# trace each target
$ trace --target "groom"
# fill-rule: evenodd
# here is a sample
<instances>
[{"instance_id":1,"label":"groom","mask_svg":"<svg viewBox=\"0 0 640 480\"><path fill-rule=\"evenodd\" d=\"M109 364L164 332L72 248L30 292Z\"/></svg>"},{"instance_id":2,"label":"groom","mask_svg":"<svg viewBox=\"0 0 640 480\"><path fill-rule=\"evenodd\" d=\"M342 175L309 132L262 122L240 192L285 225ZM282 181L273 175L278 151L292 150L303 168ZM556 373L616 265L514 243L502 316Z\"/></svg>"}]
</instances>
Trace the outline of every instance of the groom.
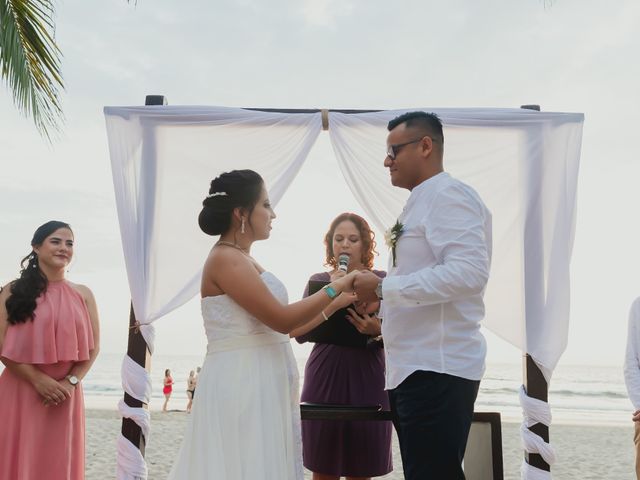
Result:
<instances>
[{"instance_id":1,"label":"groom","mask_svg":"<svg viewBox=\"0 0 640 480\"><path fill-rule=\"evenodd\" d=\"M401 230L396 236L388 276L382 280L370 272L360 273L353 282L360 301L383 299L383 332L386 360L386 388L389 392L395 427L398 435L405 477L410 480L441 479L465 479L461 464L473 415L474 404L484 370L486 342L479 330L484 313L483 295L489 274L491 251L491 216L476 191L443 171L444 136L440 119L433 113L409 112L394 119L388 123L387 152L383 166L388 167L392 185L412 191L394 230Z\"/></svg>"}]
</instances>

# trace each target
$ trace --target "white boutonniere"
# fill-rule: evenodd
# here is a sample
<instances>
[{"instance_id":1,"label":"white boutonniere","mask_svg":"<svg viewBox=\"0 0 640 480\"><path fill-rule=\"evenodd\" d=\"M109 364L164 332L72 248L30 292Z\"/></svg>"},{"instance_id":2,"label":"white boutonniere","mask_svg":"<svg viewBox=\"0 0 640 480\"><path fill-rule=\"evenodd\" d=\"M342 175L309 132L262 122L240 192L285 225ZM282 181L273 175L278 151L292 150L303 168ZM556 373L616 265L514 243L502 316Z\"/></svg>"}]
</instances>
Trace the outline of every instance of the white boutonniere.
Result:
<instances>
[{"instance_id":1,"label":"white boutonniere","mask_svg":"<svg viewBox=\"0 0 640 480\"><path fill-rule=\"evenodd\" d=\"M396 265L396 246L399 239L403 232L404 226L398 219L395 224L384 233L385 241L386 245L391 249L392 257L392 262L394 268Z\"/></svg>"}]
</instances>

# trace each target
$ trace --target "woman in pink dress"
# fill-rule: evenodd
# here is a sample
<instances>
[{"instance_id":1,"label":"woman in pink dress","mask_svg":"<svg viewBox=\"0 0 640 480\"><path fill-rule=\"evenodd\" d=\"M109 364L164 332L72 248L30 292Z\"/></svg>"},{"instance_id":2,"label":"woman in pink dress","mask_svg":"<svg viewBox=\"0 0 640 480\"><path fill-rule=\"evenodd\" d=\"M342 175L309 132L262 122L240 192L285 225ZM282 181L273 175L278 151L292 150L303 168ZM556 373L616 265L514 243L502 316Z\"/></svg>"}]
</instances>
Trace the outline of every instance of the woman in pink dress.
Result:
<instances>
[{"instance_id":1,"label":"woman in pink dress","mask_svg":"<svg viewBox=\"0 0 640 480\"><path fill-rule=\"evenodd\" d=\"M167 405L172 393L173 379L172 379L170 370L166 368L163 383L163 393L165 397L165 401L162 409L163 413L167 411Z\"/></svg>"},{"instance_id":2,"label":"woman in pink dress","mask_svg":"<svg viewBox=\"0 0 640 480\"><path fill-rule=\"evenodd\" d=\"M71 480L84 479L85 441L84 407L81 382L98 354L99 332L97 308L92 292L85 286L71 283L65 279L65 271L73 256L74 236L68 224L51 220L37 229L31 242L32 252L22 260L20 277L4 286L0 292L0 360L6 367L0 376L0 416L3 425L0 431L0 480Z\"/></svg>"}]
</instances>

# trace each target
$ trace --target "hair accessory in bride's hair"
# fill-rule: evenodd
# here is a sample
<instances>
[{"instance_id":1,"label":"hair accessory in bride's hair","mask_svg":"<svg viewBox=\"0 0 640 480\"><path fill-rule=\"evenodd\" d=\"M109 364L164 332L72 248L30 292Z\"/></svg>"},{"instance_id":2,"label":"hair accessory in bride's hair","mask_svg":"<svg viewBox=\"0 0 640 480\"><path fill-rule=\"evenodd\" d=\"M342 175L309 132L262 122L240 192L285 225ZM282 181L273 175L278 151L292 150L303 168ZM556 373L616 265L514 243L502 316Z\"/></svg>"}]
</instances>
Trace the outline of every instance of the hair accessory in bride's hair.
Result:
<instances>
[{"instance_id":1,"label":"hair accessory in bride's hair","mask_svg":"<svg viewBox=\"0 0 640 480\"><path fill-rule=\"evenodd\" d=\"M226 192L222 191L218 192L214 192L208 195L207 198L210 198L218 196L228 196L228 194Z\"/></svg>"}]
</instances>

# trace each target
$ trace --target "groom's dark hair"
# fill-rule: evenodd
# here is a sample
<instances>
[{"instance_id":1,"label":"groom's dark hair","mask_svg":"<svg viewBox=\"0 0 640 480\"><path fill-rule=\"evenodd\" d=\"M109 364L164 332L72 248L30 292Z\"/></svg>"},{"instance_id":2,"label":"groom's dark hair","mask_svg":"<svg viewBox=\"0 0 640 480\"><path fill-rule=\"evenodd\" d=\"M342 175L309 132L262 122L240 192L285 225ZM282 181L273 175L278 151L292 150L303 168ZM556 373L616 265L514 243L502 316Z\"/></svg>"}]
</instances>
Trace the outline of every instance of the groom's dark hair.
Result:
<instances>
[{"instance_id":1,"label":"groom's dark hair","mask_svg":"<svg viewBox=\"0 0 640 480\"><path fill-rule=\"evenodd\" d=\"M245 209L250 216L260 197L264 183L262 177L254 171L246 169L244 170L235 170L223 173L211 181L208 195L202 203L203 207L198 218L198 222L202 231L209 235L219 235L226 232L231 226L232 213L235 208L240 207ZM249 227L251 222L249 217Z\"/></svg>"},{"instance_id":2,"label":"groom's dark hair","mask_svg":"<svg viewBox=\"0 0 640 480\"><path fill-rule=\"evenodd\" d=\"M389 122L387 127L389 132L405 122L407 128L413 128L419 130L430 137L435 141L443 145L444 141L443 127L440 118L434 113L429 113L422 111L415 111L411 112L408 112L396 117Z\"/></svg>"}]
</instances>

